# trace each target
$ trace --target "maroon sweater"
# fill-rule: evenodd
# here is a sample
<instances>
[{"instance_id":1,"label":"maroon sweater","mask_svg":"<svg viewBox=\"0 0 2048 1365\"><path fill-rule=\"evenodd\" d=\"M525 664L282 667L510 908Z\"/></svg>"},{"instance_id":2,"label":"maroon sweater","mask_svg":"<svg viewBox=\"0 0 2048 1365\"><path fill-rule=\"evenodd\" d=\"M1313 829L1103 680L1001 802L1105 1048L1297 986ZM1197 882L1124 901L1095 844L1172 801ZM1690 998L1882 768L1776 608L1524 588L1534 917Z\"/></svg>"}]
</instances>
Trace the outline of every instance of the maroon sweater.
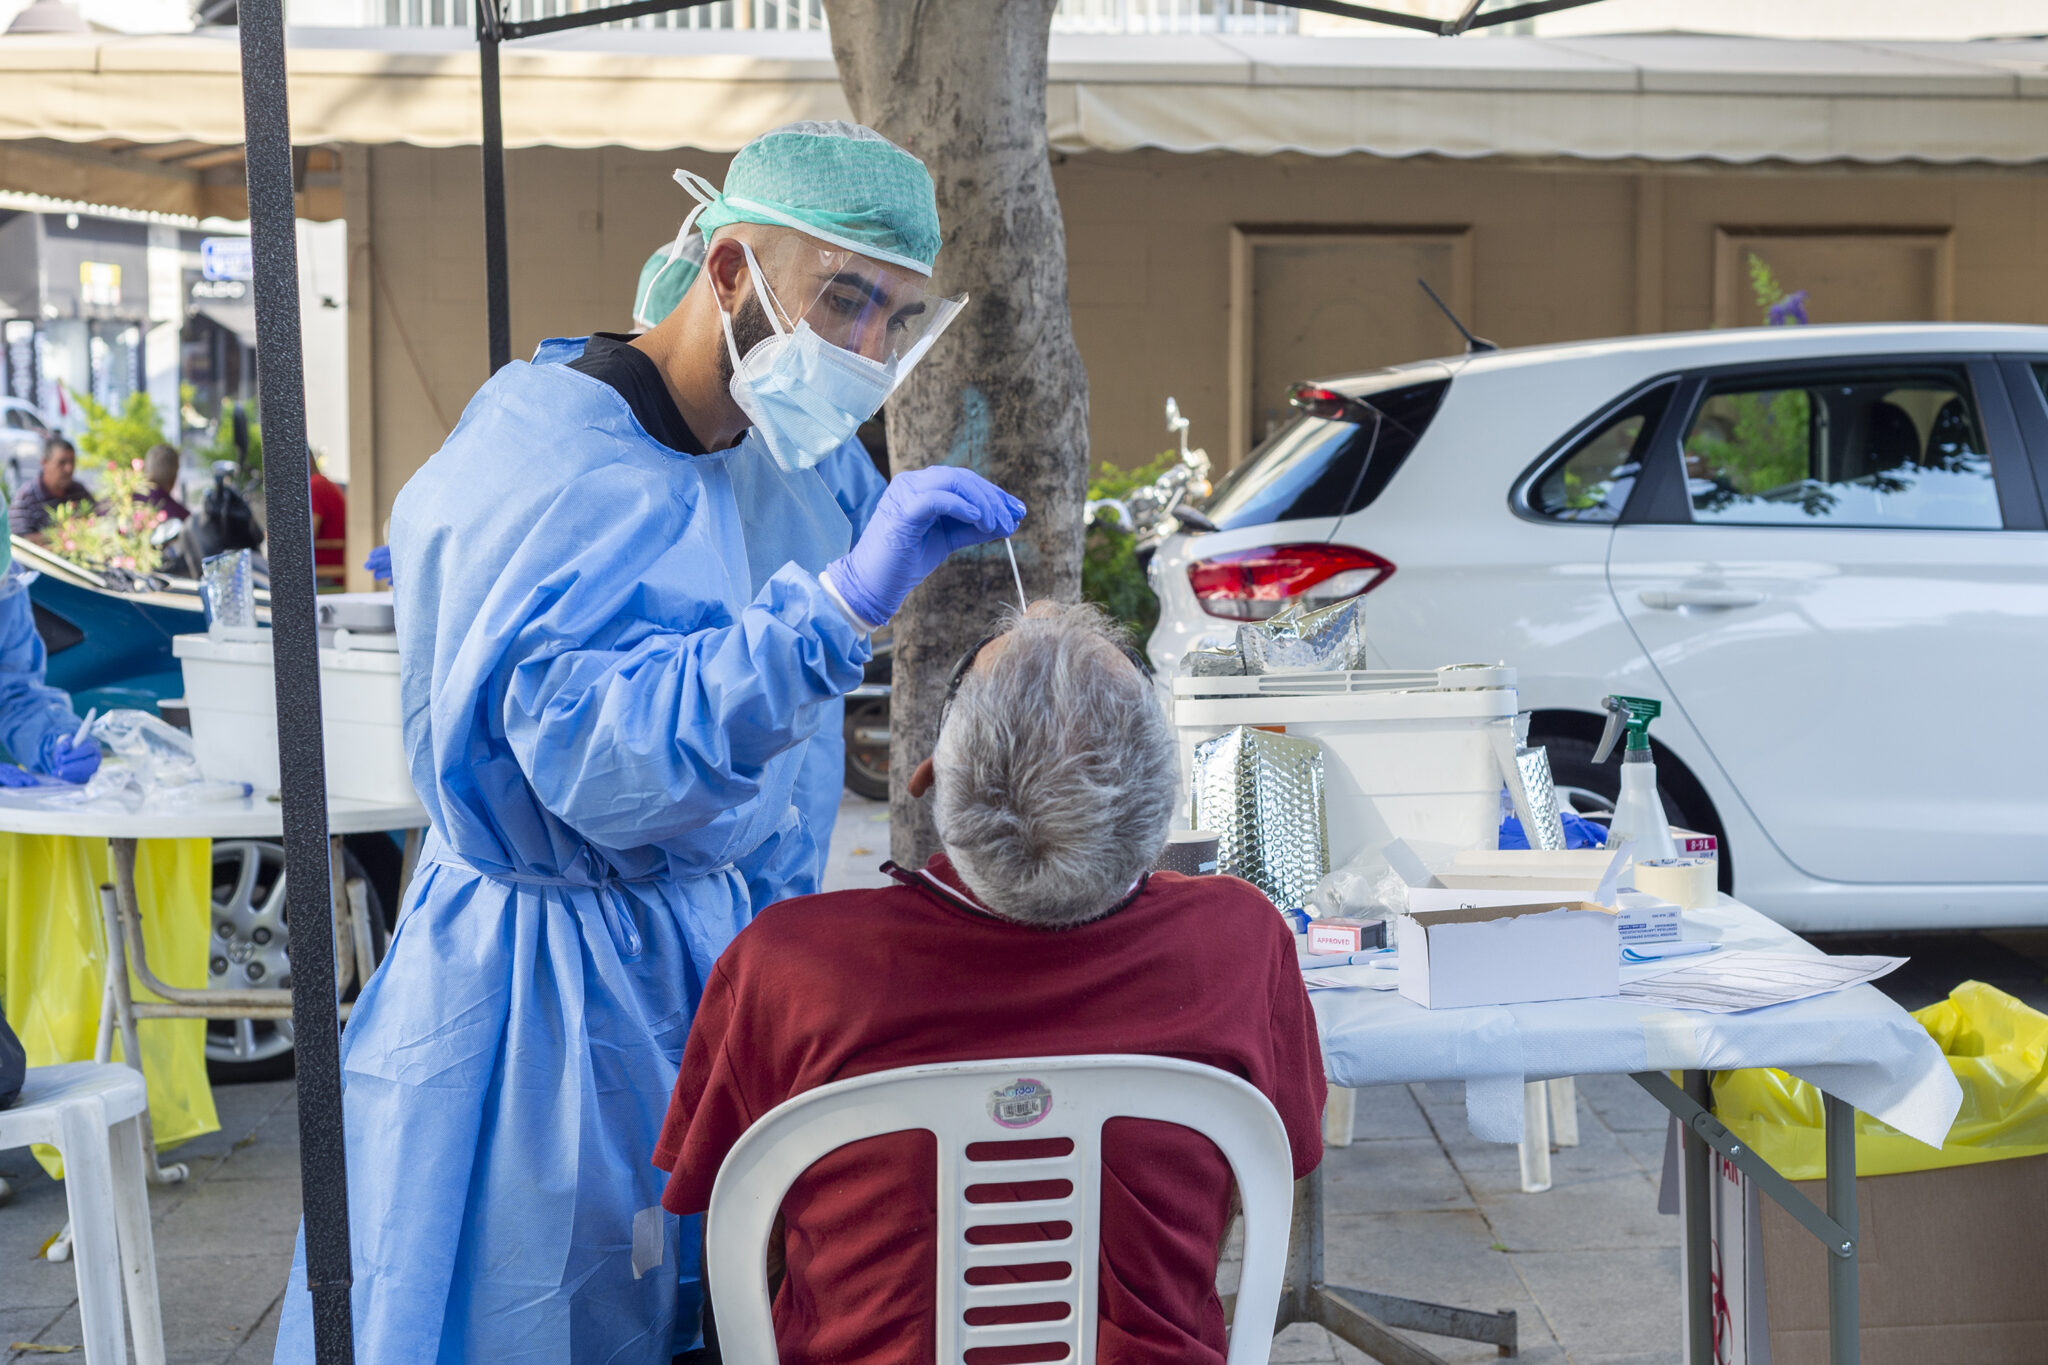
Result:
<instances>
[{"instance_id":1,"label":"maroon sweater","mask_svg":"<svg viewBox=\"0 0 2048 1365\"><path fill-rule=\"evenodd\" d=\"M929 1062L1098 1053L1156 1054L1199 1062L1245 1078L1272 1100L1289 1133L1296 1179L1319 1161L1325 1086L1315 1023L1286 925L1264 896L1236 878L1153 874L1120 910L1087 925L1057 930L1026 927L980 911L943 856L896 886L802 897L767 908L720 958L698 1012L654 1162L672 1173L662 1203L678 1214L705 1210L722 1159L751 1124L783 1100L838 1079ZM783 1362L856 1361L927 1365L934 1355L935 1145L928 1133L881 1136L838 1149L797 1180L783 1203L787 1276L774 1305ZM1214 1284L1233 1182L1221 1152L1191 1129L1139 1120L1114 1120L1104 1129L1098 1353L1104 1365L1223 1361L1226 1328ZM711 1266L710 1274L750 1273L747 1268Z\"/></svg>"}]
</instances>

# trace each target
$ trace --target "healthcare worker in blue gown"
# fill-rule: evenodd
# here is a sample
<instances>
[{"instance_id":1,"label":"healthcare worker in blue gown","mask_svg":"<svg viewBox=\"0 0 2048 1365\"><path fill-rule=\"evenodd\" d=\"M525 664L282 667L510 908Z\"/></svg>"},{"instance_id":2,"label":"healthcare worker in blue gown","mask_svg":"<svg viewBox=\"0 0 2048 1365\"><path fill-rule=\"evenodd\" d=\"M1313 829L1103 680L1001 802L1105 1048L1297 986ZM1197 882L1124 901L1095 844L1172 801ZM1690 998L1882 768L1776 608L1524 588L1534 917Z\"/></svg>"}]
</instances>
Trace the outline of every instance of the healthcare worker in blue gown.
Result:
<instances>
[{"instance_id":1,"label":"healthcare worker in blue gown","mask_svg":"<svg viewBox=\"0 0 2048 1365\"><path fill-rule=\"evenodd\" d=\"M67 693L45 683L46 649L35 627L28 585L32 578L13 564L11 541L0 535L0 747L13 762L0 761L0 788L37 785L52 780L82 784L99 768L101 755L96 741L72 742L80 723Z\"/></svg>"},{"instance_id":2,"label":"healthcare worker in blue gown","mask_svg":"<svg viewBox=\"0 0 2048 1365\"><path fill-rule=\"evenodd\" d=\"M817 732L806 746L796 785L795 804L806 819L819 852L821 878L844 789L845 758L844 699L825 702ZM702 234L693 233L655 249L643 266L634 295L633 322L637 332L649 330L665 319L680 303L702 267L705 243ZM853 538L862 535L887 485L863 441L851 437L815 467L847 516Z\"/></svg>"},{"instance_id":3,"label":"healthcare worker in blue gown","mask_svg":"<svg viewBox=\"0 0 2048 1365\"><path fill-rule=\"evenodd\" d=\"M736 153L722 191L679 171L698 204L682 227L707 237L706 263L680 306L645 336L553 341L492 377L396 503L390 532L406 747L432 829L389 954L358 1000L343 1040L356 1359L369 1365L434 1362L665 1363L698 1341L698 1227L663 1212L652 1153L696 1003L721 949L767 903L817 888L818 848L794 797L804 757L830 702L859 683L870 634L952 550L1013 533L1024 505L968 470L932 467L892 480L859 536L819 471L941 334L961 305L930 286L940 240L932 181L917 159L863 127L815 123L774 129ZM302 1243L281 1312L276 1359L314 1358Z\"/></svg>"}]
</instances>

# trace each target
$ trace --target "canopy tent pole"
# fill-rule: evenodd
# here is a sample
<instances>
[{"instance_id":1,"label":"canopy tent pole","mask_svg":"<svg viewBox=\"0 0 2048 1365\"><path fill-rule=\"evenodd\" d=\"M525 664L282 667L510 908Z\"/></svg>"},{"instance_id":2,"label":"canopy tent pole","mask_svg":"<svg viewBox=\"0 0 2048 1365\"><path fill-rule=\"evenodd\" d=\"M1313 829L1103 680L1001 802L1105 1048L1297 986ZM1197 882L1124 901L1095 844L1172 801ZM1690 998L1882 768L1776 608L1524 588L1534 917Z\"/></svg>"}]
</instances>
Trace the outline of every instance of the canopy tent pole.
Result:
<instances>
[{"instance_id":1,"label":"canopy tent pole","mask_svg":"<svg viewBox=\"0 0 2048 1365\"><path fill-rule=\"evenodd\" d=\"M489 372L494 374L512 359L509 311L509 272L503 131L499 53L501 42L706 5L716 0L640 0L524 21L506 21L501 8L504 0L476 0L482 123L481 141L486 302Z\"/></svg>"},{"instance_id":2,"label":"canopy tent pole","mask_svg":"<svg viewBox=\"0 0 2048 1365\"><path fill-rule=\"evenodd\" d=\"M498 0L477 0L477 32L482 108L482 175L489 372L493 374L510 362L509 275L499 52L500 42Z\"/></svg>"},{"instance_id":3,"label":"canopy tent pole","mask_svg":"<svg viewBox=\"0 0 2048 1365\"><path fill-rule=\"evenodd\" d=\"M296 246L296 216L282 0L241 0L239 12L248 196L254 275L258 375L266 444L267 528L288 918L307 928L291 944L293 1012L307 1276L320 1365L352 1365L350 1238L338 1042L329 858L313 553Z\"/></svg>"}]
</instances>

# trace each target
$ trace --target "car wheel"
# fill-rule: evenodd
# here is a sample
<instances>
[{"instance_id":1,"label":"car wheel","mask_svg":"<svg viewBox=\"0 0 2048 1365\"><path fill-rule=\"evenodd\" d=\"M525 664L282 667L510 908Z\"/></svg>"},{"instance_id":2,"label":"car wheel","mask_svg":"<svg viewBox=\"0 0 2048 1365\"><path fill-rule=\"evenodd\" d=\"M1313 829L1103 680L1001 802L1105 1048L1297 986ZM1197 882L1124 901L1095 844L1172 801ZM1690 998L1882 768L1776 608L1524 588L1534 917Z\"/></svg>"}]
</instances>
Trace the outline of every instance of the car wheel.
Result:
<instances>
[{"instance_id":1,"label":"car wheel","mask_svg":"<svg viewBox=\"0 0 2048 1365\"><path fill-rule=\"evenodd\" d=\"M857 795L872 800L885 801L889 799L890 721L889 698L883 697L850 697L846 704L844 723L845 751L845 787Z\"/></svg>"},{"instance_id":2,"label":"car wheel","mask_svg":"<svg viewBox=\"0 0 2048 1365\"><path fill-rule=\"evenodd\" d=\"M212 934L209 943L209 987L217 989L289 988L291 984L285 904L285 865L282 845L270 840L216 840L213 845ZM208 1020L205 1053L210 1080L223 1084L283 1079L295 1074L293 1031L290 1020ZM387 926L378 886L352 852L344 849L344 878L361 882L378 952L384 947Z\"/></svg>"}]
</instances>

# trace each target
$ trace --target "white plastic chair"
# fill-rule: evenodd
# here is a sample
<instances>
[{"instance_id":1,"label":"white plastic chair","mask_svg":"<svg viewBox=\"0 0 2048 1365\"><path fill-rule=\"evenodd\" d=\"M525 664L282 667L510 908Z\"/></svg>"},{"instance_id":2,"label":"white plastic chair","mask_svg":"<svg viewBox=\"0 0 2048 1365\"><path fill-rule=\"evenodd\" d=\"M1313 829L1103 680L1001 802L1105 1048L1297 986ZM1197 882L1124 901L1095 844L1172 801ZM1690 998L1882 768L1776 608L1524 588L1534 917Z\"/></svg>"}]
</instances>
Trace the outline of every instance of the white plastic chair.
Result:
<instances>
[{"instance_id":1,"label":"white plastic chair","mask_svg":"<svg viewBox=\"0 0 2048 1365\"><path fill-rule=\"evenodd\" d=\"M771 1229L787 1189L809 1166L841 1146L879 1135L921 1129L933 1132L938 1148L936 1358L943 1365L961 1365L971 1349L1058 1343L1068 1348L1062 1365L1093 1365L1096 1344L1101 1130L1108 1118L1131 1117L1178 1124L1208 1136L1227 1158L1240 1191L1245 1229L1242 1269L1229 1340L1228 1365L1248 1365L1268 1359L1281 1294L1292 1209L1292 1159L1286 1132L1272 1104L1251 1084L1213 1068L1166 1057L1093 1055L932 1065L886 1071L825 1085L780 1104L750 1128L727 1156L714 1185L706 1223L707 1265L722 1354L735 1365L773 1365L778 1359L764 1265ZM1050 1180L1069 1182L1064 1198L972 1204L966 1196L972 1186ZM975 1245L967 1241L969 1229L1022 1223L1067 1223L1069 1234L1055 1241ZM1069 1138L1073 1149L1065 1156L1010 1160L969 1158L968 1144ZM976 1285L967 1282L969 1270L1055 1261L1068 1267L1062 1280ZM972 1309L1062 1303L1069 1311L1058 1321L974 1326L965 1319Z\"/></svg>"},{"instance_id":2,"label":"white plastic chair","mask_svg":"<svg viewBox=\"0 0 2048 1365\"><path fill-rule=\"evenodd\" d=\"M87 1365L110 1365L128 1359L123 1329L123 1279L138 1365L162 1365L165 1359L151 1223L145 1183L142 1126L147 1107L143 1075L125 1065L83 1062L28 1069L17 1104L0 1112L0 1150L38 1142L55 1146L62 1155Z\"/></svg>"}]
</instances>

